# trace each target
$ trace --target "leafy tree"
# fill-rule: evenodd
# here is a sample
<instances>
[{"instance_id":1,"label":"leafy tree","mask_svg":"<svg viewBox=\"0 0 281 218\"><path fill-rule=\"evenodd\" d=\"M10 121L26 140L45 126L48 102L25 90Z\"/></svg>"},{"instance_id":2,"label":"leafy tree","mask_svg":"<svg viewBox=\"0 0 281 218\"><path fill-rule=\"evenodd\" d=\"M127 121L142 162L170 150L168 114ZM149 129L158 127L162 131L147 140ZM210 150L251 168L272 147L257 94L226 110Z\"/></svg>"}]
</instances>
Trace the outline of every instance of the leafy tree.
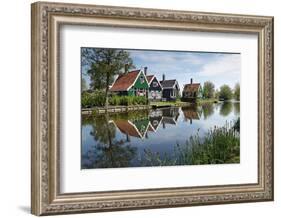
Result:
<instances>
[{"instance_id":1,"label":"leafy tree","mask_svg":"<svg viewBox=\"0 0 281 218\"><path fill-rule=\"evenodd\" d=\"M228 85L224 85L220 87L220 89L219 98L224 100L228 100L232 98L232 91L231 89Z\"/></svg>"},{"instance_id":2,"label":"leafy tree","mask_svg":"<svg viewBox=\"0 0 281 218\"><path fill-rule=\"evenodd\" d=\"M88 69L87 73L90 77L91 81L90 86L93 90L101 89L105 90L106 98L105 102L105 106L108 107L108 97L109 85L112 84L115 75L121 74L124 70L126 64L128 70L133 67L133 62L131 58L129 53L123 50L117 49L90 48L82 48L82 66L88 66L89 70Z\"/></svg>"},{"instance_id":3,"label":"leafy tree","mask_svg":"<svg viewBox=\"0 0 281 218\"><path fill-rule=\"evenodd\" d=\"M216 89L214 95L214 96L217 100L219 97L220 92L218 91L220 90Z\"/></svg>"},{"instance_id":4,"label":"leafy tree","mask_svg":"<svg viewBox=\"0 0 281 218\"><path fill-rule=\"evenodd\" d=\"M206 98L213 98L214 96L215 90L215 86L211 81L207 81L204 83L203 90L203 97Z\"/></svg>"},{"instance_id":5,"label":"leafy tree","mask_svg":"<svg viewBox=\"0 0 281 218\"><path fill-rule=\"evenodd\" d=\"M240 85L241 84L237 83L234 88L234 94L233 92L234 97L236 100L240 100Z\"/></svg>"}]
</instances>

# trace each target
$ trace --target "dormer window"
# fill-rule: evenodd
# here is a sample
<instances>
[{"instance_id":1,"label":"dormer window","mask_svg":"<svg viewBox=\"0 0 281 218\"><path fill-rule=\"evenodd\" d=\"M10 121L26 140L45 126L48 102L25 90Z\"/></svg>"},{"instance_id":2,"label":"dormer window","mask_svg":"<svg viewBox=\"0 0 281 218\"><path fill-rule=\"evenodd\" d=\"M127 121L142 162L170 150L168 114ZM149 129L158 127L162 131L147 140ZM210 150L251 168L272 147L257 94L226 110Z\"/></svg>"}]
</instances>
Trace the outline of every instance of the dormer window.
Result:
<instances>
[{"instance_id":1,"label":"dormer window","mask_svg":"<svg viewBox=\"0 0 281 218\"><path fill-rule=\"evenodd\" d=\"M158 87L158 84L155 80L153 83L153 87Z\"/></svg>"}]
</instances>

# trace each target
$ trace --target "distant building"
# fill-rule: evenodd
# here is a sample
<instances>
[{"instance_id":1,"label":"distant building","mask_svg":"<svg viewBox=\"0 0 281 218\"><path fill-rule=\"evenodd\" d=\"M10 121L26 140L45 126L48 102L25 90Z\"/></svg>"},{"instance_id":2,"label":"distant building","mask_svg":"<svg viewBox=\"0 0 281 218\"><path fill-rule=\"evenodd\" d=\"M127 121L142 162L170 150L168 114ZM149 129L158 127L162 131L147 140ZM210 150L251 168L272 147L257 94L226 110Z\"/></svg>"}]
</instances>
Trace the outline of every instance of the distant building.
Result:
<instances>
[{"instance_id":1,"label":"distant building","mask_svg":"<svg viewBox=\"0 0 281 218\"><path fill-rule=\"evenodd\" d=\"M188 101L192 101L197 99L198 98L202 98L202 89L200 83L193 83L193 79L191 77L189 84L185 84L183 89L182 96L183 99Z\"/></svg>"},{"instance_id":2,"label":"distant building","mask_svg":"<svg viewBox=\"0 0 281 218\"><path fill-rule=\"evenodd\" d=\"M119 95L132 96L147 96L148 94L149 85L146 77L144 72L141 70L133 70L135 71L126 72L120 75L119 75L110 88L109 91L116 93Z\"/></svg>"},{"instance_id":3,"label":"distant building","mask_svg":"<svg viewBox=\"0 0 281 218\"><path fill-rule=\"evenodd\" d=\"M163 100L169 100L167 101L175 100L179 96L180 88L178 83L177 80L173 79L174 80L167 80L165 79L165 75L163 74L162 82L161 80L160 83L162 87L162 96Z\"/></svg>"}]
</instances>

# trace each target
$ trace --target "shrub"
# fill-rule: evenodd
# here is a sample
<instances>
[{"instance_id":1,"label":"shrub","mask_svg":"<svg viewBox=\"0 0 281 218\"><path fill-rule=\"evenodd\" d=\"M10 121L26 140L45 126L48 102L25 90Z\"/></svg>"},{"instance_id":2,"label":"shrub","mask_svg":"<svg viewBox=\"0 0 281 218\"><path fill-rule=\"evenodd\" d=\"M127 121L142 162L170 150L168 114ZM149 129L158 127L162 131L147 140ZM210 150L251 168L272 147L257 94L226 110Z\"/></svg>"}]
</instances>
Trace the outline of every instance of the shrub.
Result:
<instances>
[{"instance_id":1,"label":"shrub","mask_svg":"<svg viewBox=\"0 0 281 218\"><path fill-rule=\"evenodd\" d=\"M83 92L81 98L81 104L82 108L86 108L90 107L91 103L91 93L85 92Z\"/></svg>"},{"instance_id":2,"label":"shrub","mask_svg":"<svg viewBox=\"0 0 281 218\"><path fill-rule=\"evenodd\" d=\"M82 108L98 107L105 106L105 102L106 98L105 93L106 92L98 90L100 91L95 91L92 93L84 92L82 93L81 102ZM144 96L121 96L113 95L109 97L109 105L116 106L121 105L125 106L134 105L146 105L148 102L146 97Z\"/></svg>"},{"instance_id":3,"label":"shrub","mask_svg":"<svg viewBox=\"0 0 281 218\"><path fill-rule=\"evenodd\" d=\"M109 104L114 106L119 105L120 105L120 97L115 95L113 97L112 95L109 99Z\"/></svg>"},{"instance_id":4,"label":"shrub","mask_svg":"<svg viewBox=\"0 0 281 218\"><path fill-rule=\"evenodd\" d=\"M117 105L129 106L130 105L146 105L147 103L147 101L146 97L142 96L116 96L116 95L109 98L109 104L112 105L116 106Z\"/></svg>"},{"instance_id":5,"label":"shrub","mask_svg":"<svg viewBox=\"0 0 281 218\"><path fill-rule=\"evenodd\" d=\"M81 98L81 104L82 108L88 108L96 106L103 106L105 105L105 101L106 97L105 96L105 92L103 91L97 90L99 91L94 91L93 93L83 92Z\"/></svg>"}]
</instances>

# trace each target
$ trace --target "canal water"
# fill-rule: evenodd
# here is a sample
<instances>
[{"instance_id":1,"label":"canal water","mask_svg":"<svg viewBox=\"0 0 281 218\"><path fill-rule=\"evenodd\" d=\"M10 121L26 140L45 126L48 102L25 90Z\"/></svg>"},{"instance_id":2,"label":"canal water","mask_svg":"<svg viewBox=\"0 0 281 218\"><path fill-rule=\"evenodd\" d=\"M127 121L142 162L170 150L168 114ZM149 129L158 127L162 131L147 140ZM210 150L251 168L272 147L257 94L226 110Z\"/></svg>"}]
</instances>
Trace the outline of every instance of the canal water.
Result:
<instances>
[{"instance_id":1,"label":"canal water","mask_svg":"<svg viewBox=\"0 0 281 218\"><path fill-rule=\"evenodd\" d=\"M175 107L151 110L137 111L125 113L91 116L82 116L81 143L81 169L105 168L128 167L136 167L147 166L147 162L151 155L162 163L161 165L170 165L168 160L175 158L175 147L185 145L187 140L192 136L204 137L209 130L214 128L223 127L228 123L233 124L240 116L240 102L220 102L215 104L204 104L203 106L181 107Z\"/></svg>"}]
</instances>

